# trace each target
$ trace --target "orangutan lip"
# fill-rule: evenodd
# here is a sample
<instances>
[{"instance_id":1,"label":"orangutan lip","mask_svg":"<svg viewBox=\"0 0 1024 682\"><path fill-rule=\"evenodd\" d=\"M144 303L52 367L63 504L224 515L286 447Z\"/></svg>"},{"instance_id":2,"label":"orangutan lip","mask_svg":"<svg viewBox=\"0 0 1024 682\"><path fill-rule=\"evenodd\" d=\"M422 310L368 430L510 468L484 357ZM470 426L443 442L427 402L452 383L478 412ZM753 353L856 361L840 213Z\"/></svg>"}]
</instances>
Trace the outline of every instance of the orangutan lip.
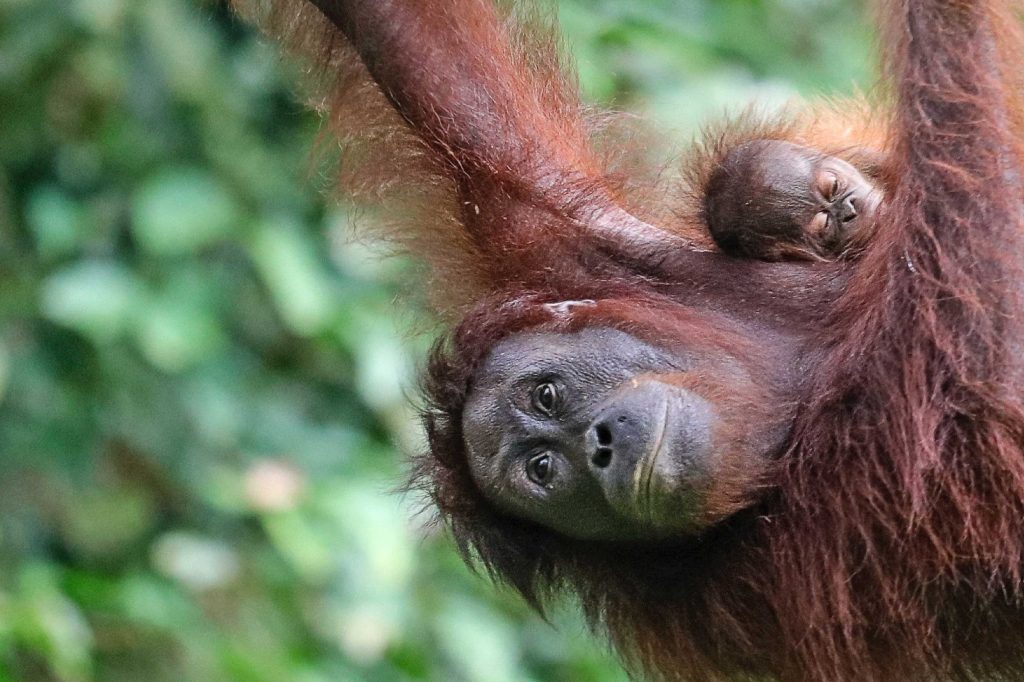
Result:
<instances>
[{"instance_id":1,"label":"orangutan lip","mask_svg":"<svg viewBox=\"0 0 1024 682\"><path fill-rule=\"evenodd\" d=\"M658 435L648 455L643 458L636 467L637 472L634 478L634 499L645 506L649 520L654 521L654 512L651 499L651 484L656 464L664 444L669 418L669 401L664 398L661 420L658 430Z\"/></svg>"}]
</instances>

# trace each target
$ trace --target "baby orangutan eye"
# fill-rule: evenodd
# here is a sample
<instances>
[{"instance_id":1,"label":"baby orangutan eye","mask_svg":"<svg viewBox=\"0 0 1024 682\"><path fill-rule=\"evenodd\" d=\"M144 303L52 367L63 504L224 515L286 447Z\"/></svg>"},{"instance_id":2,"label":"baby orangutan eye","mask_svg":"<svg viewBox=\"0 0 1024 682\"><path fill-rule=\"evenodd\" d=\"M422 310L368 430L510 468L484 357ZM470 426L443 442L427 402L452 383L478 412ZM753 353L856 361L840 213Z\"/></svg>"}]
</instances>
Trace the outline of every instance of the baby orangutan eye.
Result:
<instances>
[{"instance_id":1,"label":"baby orangutan eye","mask_svg":"<svg viewBox=\"0 0 1024 682\"><path fill-rule=\"evenodd\" d=\"M807 232L812 235L821 235L826 231L829 225L830 216L827 211L820 211L812 218L807 227Z\"/></svg>"},{"instance_id":2,"label":"baby orangutan eye","mask_svg":"<svg viewBox=\"0 0 1024 682\"><path fill-rule=\"evenodd\" d=\"M825 198L831 200L839 193L840 187L840 183L838 175L830 171L825 171L818 179L819 190Z\"/></svg>"},{"instance_id":3,"label":"baby orangutan eye","mask_svg":"<svg viewBox=\"0 0 1024 682\"><path fill-rule=\"evenodd\" d=\"M529 460L526 469L527 474L531 481L539 485L544 486L550 482L554 472L554 468L549 455L545 453L536 456Z\"/></svg>"},{"instance_id":4,"label":"baby orangutan eye","mask_svg":"<svg viewBox=\"0 0 1024 682\"><path fill-rule=\"evenodd\" d=\"M532 393L532 403L535 409L546 416L551 416L558 402L558 393L553 383L546 382L537 386Z\"/></svg>"}]
</instances>

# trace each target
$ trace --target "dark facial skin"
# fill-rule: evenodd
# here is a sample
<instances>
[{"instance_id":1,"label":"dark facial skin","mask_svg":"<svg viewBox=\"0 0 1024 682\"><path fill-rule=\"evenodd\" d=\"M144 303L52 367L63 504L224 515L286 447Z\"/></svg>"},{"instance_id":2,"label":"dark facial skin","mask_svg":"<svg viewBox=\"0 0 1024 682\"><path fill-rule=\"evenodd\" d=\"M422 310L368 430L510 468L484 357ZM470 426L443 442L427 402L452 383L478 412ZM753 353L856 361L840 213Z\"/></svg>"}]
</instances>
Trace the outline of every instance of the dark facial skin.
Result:
<instances>
[{"instance_id":1,"label":"dark facial skin","mask_svg":"<svg viewBox=\"0 0 1024 682\"><path fill-rule=\"evenodd\" d=\"M539 523L571 537L595 540L645 540L693 532L705 524L707 502L720 460L716 439L721 416L714 405L696 392L679 384L695 361L653 347L625 333L607 328L588 328L573 334L525 333L508 338L495 347L476 378L462 419L471 473L485 496L504 512Z\"/></svg>"},{"instance_id":2,"label":"dark facial skin","mask_svg":"<svg viewBox=\"0 0 1024 682\"><path fill-rule=\"evenodd\" d=\"M711 235L722 250L731 255L772 261L798 259L811 260L829 260L842 255L855 241L862 242L874 223L875 214L882 198L881 190L853 166L840 158L824 155L810 148L779 140L755 140L738 146L727 154L709 182L705 199L705 215Z\"/></svg>"}]
</instances>

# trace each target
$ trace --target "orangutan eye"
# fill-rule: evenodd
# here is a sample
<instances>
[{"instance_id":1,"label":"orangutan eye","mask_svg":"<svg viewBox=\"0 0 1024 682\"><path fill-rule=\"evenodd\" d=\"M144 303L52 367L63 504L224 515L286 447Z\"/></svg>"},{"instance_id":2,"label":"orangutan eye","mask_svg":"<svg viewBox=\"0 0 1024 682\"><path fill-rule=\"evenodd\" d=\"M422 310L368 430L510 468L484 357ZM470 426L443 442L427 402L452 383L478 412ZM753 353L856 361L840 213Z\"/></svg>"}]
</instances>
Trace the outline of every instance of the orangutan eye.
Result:
<instances>
[{"instance_id":1,"label":"orangutan eye","mask_svg":"<svg viewBox=\"0 0 1024 682\"><path fill-rule=\"evenodd\" d=\"M836 196L840 190L840 180L837 174L829 171L821 175L818 182L819 189L825 198L830 200Z\"/></svg>"},{"instance_id":2,"label":"orangutan eye","mask_svg":"<svg viewBox=\"0 0 1024 682\"><path fill-rule=\"evenodd\" d=\"M554 469L551 458L548 454L542 454L534 457L527 462L526 472L531 481L539 485L544 486L549 483L553 475Z\"/></svg>"},{"instance_id":3,"label":"orangutan eye","mask_svg":"<svg viewBox=\"0 0 1024 682\"><path fill-rule=\"evenodd\" d=\"M807 233L814 236L820 236L828 229L831 218L830 214L826 211L822 211L817 213L816 213L809 223L806 229Z\"/></svg>"},{"instance_id":4,"label":"orangutan eye","mask_svg":"<svg viewBox=\"0 0 1024 682\"><path fill-rule=\"evenodd\" d=\"M554 384L547 382L537 386L532 393L532 403L535 409L546 416L551 416L557 404L558 398L558 394Z\"/></svg>"}]
</instances>

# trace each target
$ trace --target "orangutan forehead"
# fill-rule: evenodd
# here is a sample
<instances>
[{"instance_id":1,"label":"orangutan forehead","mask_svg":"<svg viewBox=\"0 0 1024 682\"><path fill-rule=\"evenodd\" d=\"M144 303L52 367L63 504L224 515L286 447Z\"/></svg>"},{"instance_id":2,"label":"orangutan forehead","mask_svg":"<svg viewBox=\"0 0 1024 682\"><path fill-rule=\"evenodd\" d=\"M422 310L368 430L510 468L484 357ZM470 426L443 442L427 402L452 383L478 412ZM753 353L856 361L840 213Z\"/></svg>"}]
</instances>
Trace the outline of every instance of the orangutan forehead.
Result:
<instances>
[{"instance_id":1,"label":"orangutan forehead","mask_svg":"<svg viewBox=\"0 0 1024 682\"><path fill-rule=\"evenodd\" d=\"M573 332L524 332L508 336L493 347L478 371L473 384L475 388L493 385L524 376L539 376L549 372L572 372L579 368L591 373L600 373L602 369L619 366L625 363L633 365L657 365L670 364L678 369L679 359L622 331L608 327L589 327Z\"/></svg>"}]
</instances>

